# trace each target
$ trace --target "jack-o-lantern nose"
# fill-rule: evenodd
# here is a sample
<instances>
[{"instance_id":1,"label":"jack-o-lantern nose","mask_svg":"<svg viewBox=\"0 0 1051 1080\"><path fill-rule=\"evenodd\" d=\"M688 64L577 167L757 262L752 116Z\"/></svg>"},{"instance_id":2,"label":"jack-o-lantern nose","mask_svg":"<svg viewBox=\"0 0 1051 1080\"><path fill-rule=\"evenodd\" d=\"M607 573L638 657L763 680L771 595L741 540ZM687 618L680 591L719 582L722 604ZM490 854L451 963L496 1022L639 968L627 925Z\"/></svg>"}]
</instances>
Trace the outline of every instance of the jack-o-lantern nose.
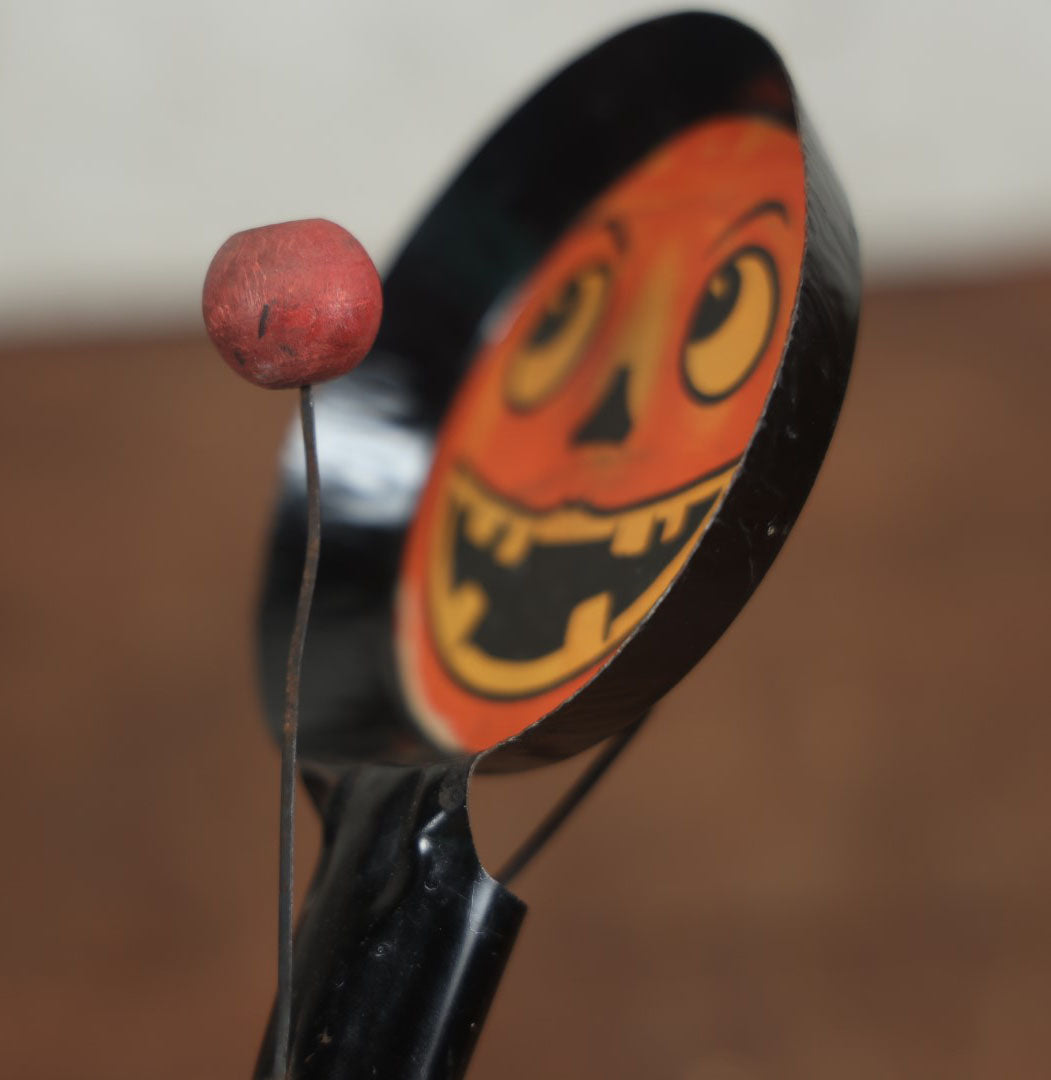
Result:
<instances>
[{"instance_id":1,"label":"jack-o-lantern nose","mask_svg":"<svg viewBox=\"0 0 1051 1080\"><path fill-rule=\"evenodd\" d=\"M580 445L601 443L618 444L624 441L633 427L627 397L629 369L623 366L616 373L608 385L598 405L571 436L571 445Z\"/></svg>"}]
</instances>

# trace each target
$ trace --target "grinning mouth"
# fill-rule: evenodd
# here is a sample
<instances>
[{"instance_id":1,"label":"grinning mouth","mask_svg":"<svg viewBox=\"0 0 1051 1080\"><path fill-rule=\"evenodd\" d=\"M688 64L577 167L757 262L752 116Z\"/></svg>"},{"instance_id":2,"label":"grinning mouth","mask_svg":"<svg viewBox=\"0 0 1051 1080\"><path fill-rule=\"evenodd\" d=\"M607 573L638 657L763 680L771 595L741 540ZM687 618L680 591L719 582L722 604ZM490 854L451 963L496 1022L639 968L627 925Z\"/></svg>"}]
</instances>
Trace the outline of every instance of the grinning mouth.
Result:
<instances>
[{"instance_id":1,"label":"grinning mouth","mask_svg":"<svg viewBox=\"0 0 1051 1080\"><path fill-rule=\"evenodd\" d=\"M609 624L638 599L682 545L681 532L691 535L715 501L714 493L688 506L681 528L667 541L654 536L656 522L606 519L611 532L602 539L560 543L529 543L529 533L522 534L529 549L524 555L515 548L524 541L515 537L510 526L504 526L487 547L475 546L467 532L471 511L463 506L456 511L453 586L469 580L480 584L490 604L469 639L489 655L515 661L532 660L557 650L564 642L571 614L584 602L593 601L597 610L593 630L600 639L607 638Z\"/></svg>"},{"instance_id":2,"label":"grinning mouth","mask_svg":"<svg viewBox=\"0 0 1051 1080\"><path fill-rule=\"evenodd\" d=\"M548 511L534 512L495 493L462 465L451 473L430 588L431 621L442 659L454 675L476 692L502 697L525 696L555 685L586 669L617 645L653 606L684 562L693 543L709 519L736 466L736 461L677 491L644 503L609 512L575 501Z\"/></svg>"}]
</instances>

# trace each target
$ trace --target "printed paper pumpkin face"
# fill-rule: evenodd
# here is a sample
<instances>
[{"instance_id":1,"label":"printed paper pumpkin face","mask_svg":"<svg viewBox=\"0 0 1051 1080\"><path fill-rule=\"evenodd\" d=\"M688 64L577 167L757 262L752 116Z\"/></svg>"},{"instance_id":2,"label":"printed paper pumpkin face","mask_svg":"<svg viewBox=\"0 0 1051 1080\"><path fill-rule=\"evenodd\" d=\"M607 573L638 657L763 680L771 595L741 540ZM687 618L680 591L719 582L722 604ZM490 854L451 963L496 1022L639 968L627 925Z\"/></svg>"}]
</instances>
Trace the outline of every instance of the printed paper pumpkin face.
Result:
<instances>
[{"instance_id":1,"label":"printed paper pumpkin face","mask_svg":"<svg viewBox=\"0 0 1051 1080\"><path fill-rule=\"evenodd\" d=\"M796 135L764 118L711 119L663 144L592 204L495 318L445 419L430 477L406 544L398 591L396 632L400 669L413 710L430 734L445 745L471 750L496 745L554 709L595 674L661 599L713 518L761 415L784 349L802 258L805 216L803 163Z\"/></svg>"}]
</instances>

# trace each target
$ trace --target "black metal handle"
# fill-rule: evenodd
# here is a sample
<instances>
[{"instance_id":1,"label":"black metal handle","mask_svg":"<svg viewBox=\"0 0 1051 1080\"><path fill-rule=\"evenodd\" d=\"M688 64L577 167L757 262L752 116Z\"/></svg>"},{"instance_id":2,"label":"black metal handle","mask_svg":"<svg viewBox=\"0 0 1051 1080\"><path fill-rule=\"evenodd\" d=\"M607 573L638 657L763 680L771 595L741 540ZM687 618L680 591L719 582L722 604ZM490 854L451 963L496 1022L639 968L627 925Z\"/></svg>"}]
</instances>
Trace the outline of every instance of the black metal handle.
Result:
<instances>
[{"instance_id":1,"label":"black metal handle","mask_svg":"<svg viewBox=\"0 0 1051 1080\"><path fill-rule=\"evenodd\" d=\"M325 805L325 847L298 930L296 942L290 1077L296 1080L343 1080L378 1077L384 1080L454 1080L463 1076L525 913L525 904L484 872L475 851L467 818L466 793L470 762L421 768L362 766L342 778ZM267 1078L272 1056L272 1021L260 1054L256 1080Z\"/></svg>"}]
</instances>

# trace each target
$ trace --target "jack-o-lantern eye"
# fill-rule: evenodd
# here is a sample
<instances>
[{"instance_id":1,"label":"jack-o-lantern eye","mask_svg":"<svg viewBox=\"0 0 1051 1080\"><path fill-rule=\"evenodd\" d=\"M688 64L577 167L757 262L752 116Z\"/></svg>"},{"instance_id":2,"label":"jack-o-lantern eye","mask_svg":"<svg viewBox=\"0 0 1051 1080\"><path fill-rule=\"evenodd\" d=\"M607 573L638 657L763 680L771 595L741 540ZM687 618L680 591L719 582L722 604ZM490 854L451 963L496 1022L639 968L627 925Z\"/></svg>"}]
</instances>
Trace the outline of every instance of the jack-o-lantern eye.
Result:
<instances>
[{"instance_id":1,"label":"jack-o-lantern eye","mask_svg":"<svg viewBox=\"0 0 1051 1080\"><path fill-rule=\"evenodd\" d=\"M559 387L572 370L595 329L605 306L610 278L608 268L601 264L591 264L577 272L561 285L539 316L511 359L506 376L505 391L507 400L512 409L525 410L537 406Z\"/></svg>"},{"instance_id":2,"label":"jack-o-lantern eye","mask_svg":"<svg viewBox=\"0 0 1051 1080\"><path fill-rule=\"evenodd\" d=\"M779 287L776 266L769 253L759 247L747 247L738 251L725 261L709 279L693 312L682 354L683 373L688 387L701 401L712 402L725 398L743 384L762 358L770 341L779 306Z\"/></svg>"}]
</instances>

